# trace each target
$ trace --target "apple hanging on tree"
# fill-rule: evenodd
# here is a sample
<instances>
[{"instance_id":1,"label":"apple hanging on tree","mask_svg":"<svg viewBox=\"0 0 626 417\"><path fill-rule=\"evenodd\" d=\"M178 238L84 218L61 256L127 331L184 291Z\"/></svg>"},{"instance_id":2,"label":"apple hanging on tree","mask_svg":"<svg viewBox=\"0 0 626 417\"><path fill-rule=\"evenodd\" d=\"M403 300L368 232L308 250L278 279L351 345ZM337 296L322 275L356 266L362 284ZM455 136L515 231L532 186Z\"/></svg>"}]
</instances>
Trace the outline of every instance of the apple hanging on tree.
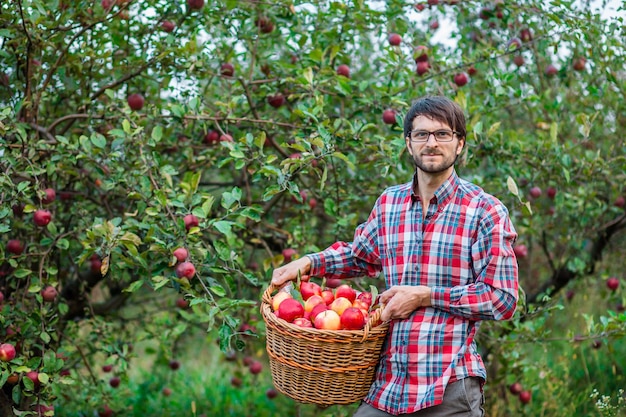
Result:
<instances>
[{"instance_id":1,"label":"apple hanging on tree","mask_svg":"<svg viewBox=\"0 0 626 417\"><path fill-rule=\"evenodd\" d=\"M346 78L350 78L350 70L349 66L345 64L342 64L338 66L336 70L337 75L340 75L346 77Z\"/></svg>"},{"instance_id":2,"label":"apple hanging on tree","mask_svg":"<svg viewBox=\"0 0 626 417\"><path fill-rule=\"evenodd\" d=\"M134 94L129 95L127 99L127 102L130 108L135 111L138 111L142 109L145 101L143 96L142 95L138 93L134 93Z\"/></svg>"},{"instance_id":3,"label":"apple hanging on tree","mask_svg":"<svg viewBox=\"0 0 626 417\"><path fill-rule=\"evenodd\" d=\"M10 361L14 359L16 355L16 350L15 348L12 344L6 343L0 345L0 361L6 362Z\"/></svg>"},{"instance_id":4,"label":"apple hanging on tree","mask_svg":"<svg viewBox=\"0 0 626 417\"><path fill-rule=\"evenodd\" d=\"M384 123L389 125L393 125L396 124L396 114L395 110L391 109L387 109L383 111L383 114L382 118Z\"/></svg>"},{"instance_id":5,"label":"apple hanging on tree","mask_svg":"<svg viewBox=\"0 0 626 417\"><path fill-rule=\"evenodd\" d=\"M43 209L39 209L34 212L33 217L34 224L40 227L44 227L48 225L52 219L52 215L50 211Z\"/></svg>"}]
</instances>

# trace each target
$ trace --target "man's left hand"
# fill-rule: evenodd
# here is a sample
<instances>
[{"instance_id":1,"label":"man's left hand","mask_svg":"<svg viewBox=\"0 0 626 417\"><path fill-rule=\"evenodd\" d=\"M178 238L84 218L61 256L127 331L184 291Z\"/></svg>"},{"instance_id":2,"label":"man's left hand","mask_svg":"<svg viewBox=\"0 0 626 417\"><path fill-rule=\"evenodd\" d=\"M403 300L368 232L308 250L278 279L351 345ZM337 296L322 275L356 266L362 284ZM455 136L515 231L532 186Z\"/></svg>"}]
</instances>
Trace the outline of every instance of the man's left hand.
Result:
<instances>
[{"instance_id":1,"label":"man's left hand","mask_svg":"<svg viewBox=\"0 0 626 417\"><path fill-rule=\"evenodd\" d=\"M413 286L404 285L400 286L394 286L383 292L380 296L380 301L385 305L380 320L385 321L393 319L405 319L409 317L412 312L421 307L427 307L431 305L431 299L430 301L431 292L430 288L426 286Z\"/></svg>"}]
</instances>

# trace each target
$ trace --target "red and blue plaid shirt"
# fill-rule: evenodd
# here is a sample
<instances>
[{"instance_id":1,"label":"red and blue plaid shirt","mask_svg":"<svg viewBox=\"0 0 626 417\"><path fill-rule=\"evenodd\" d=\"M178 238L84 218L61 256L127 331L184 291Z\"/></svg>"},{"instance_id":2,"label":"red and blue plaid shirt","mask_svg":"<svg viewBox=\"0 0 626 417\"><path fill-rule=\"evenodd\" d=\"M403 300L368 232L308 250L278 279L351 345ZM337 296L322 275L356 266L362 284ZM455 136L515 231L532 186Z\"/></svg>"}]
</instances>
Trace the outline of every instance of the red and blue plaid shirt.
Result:
<instances>
[{"instance_id":1,"label":"red and blue plaid shirt","mask_svg":"<svg viewBox=\"0 0 626 417\"><path fill-rule=\"evenodd\" d=\"M413 194L413 182L387 188L378 199L367 221L357 228L352 243L337 242L324 251L311 255L311 275L335 278L366 276L374 277L383 271L387 288L396 285L425 285L431 288L431 307L417 309L408 319L392 320L387 338L384 344L375 379L365 401L374 407L394 415L409 413L441 403L446 386L453 381L472 376L486 379L486 371L474 340L481 320L502 320L511 318L516 308L518 293L518 269L513 247L517 234L509 219L508 210L499 200L483 191L480 187L461 179L454 173L437 189L425 216L418 196Z\"/></svg>"}]
</instances>

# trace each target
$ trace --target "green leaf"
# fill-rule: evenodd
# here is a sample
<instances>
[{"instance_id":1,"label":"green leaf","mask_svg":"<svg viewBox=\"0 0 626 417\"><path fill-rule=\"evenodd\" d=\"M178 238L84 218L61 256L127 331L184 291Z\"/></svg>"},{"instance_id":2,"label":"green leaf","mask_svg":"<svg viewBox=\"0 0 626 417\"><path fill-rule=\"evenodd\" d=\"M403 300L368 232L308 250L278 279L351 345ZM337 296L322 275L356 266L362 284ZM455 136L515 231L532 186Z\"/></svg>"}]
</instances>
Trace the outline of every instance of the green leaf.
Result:
<instances>
[{"instance_id":1,"label":"green leaf","mask_svg":"<svg viewBox=\"0 0 626 417\"><path fill-rule=\"evenodd\" d=\"M131 293L135 292L142 287L144 283L142 280L132 282L125 290L124 288L124 292L128 292Z\"/></svg>"},{"instance_id":2,"label":"green leaf","mask_svg":"<svg viewBox=\"0 0 626 417\"><path fill-rule=\"evenodd\" d=\"M49 334L46 332L44 331L40 333L40 337L42 341L46 344L48 344L49 343L51 339Z\"/></svg>"},{"instance_id":3,"label":"green leaf","mask_svg":"<svg viewBox=\"0 0 626 417\"><path fill-rule=\"evenodd\" d=\"M158 125L154 127L151 133L151 138L156 142L160 142L161 138L162 140L163 133L163 129L161 125Z\"/></svg>"},{"instance_id":4,"label":"green leaf","mask_svg":"<svg viewBox=\"0 0 626 417\"><path fill-rule=\"evenodd\" d=\"M224 297L226 294L226 293L225 289L221 286L217 284L212 284L209 289L215 294L220 297Z\"/></svg>"},{"instance_id":5,"label":"green leaf","mask_svg":"<svg viewBox=\"0 0 626 417\"><path fill-rule=\"evenodd\" d=\"M13 274L14 277L19 278L23 278L31 274L32 272L31 270L27 269L17 269Z\"/></svg>"},{"instance_id":6,"label":"green leaf","mask_svg":"<svg viewBox=\"0 0 626 417\"><path fill-rule=\"evenodd\" d=\"M92 144L97 147L103 149L106 147L107 141L106 143L106 138L100 134L94 133L91 137L90 139Z\"/></svg>"}]
</instances>

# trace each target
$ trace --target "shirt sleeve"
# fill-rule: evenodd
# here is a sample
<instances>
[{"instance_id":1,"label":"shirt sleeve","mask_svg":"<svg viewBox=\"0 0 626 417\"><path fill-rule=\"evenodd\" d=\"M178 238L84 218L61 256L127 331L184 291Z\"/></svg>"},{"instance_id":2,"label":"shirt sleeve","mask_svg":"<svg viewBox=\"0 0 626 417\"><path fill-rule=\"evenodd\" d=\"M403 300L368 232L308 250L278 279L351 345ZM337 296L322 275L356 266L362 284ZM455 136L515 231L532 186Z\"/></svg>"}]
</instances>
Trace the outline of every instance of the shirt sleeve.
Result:
<instances>
[{"instance_id":1,"label":"shirt sleeve","mask_svg":"<svg viewBox=\"0 0 626 417\"><path fill-rule=\"evenodd\" d=\"M347 278L363 276L375 277L381 272L381 265L378 244L378 205L378 200L369 216L368 220L357 227L352 242L338 241L323 251L307 255L311 260L310 275L328 278Z\"/></svg>"},{"instance_id":2,"label":"shirt sleeve","mask_svg":"<svg viewBox=\"0 0 626 417\"><path fill-rule=\"evenodd\" d=\"M518 298L518 264L512 247L517 235L509 217L507 209L502 204L495 204L481 219L476 239L472 245L472 263L476 280L469 285L450 287L431 287L431 300L432 306L472 320L503 320L510 319L515 311Z\"/></svg>"}]
</instances>

